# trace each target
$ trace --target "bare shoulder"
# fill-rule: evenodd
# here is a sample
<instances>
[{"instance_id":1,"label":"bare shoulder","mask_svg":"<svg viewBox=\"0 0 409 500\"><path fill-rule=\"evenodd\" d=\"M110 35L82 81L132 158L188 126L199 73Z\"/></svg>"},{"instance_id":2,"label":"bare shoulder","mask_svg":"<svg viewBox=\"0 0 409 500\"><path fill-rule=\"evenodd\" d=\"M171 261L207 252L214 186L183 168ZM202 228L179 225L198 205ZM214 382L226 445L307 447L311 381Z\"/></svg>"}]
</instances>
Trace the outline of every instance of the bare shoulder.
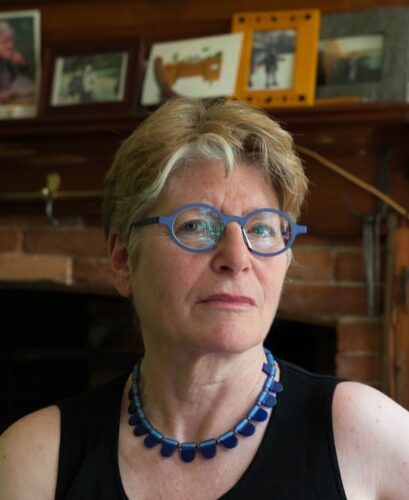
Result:
<instances>
[{"instance_id":1,"label":"bare shoulder","mask_svg":"<svg viewBox=\"0 0 409 500\"><path fill-rule=\"evenodd\" d=\"M346 492L348 498L374 498L407 499L407 493L409 489L409 412L379 391L363 384L352 382L343 382L338 385L334 394L333 405L333 420L335 444L342 478Z\"/></svg>"},{"instance_id":2,"label":"bare shoulder","mask_svg":"<svg viewBox=\"0 0 409 500\"><path fill-rule=\"evenodd\" d=\"M4 432L0 437L0 500L4 500L12 498L16 500L39 498L45 499L54 498L57 477L60 434L60 413L57 406L50 406L23 417Z\"/></svg>"}]
</instances>

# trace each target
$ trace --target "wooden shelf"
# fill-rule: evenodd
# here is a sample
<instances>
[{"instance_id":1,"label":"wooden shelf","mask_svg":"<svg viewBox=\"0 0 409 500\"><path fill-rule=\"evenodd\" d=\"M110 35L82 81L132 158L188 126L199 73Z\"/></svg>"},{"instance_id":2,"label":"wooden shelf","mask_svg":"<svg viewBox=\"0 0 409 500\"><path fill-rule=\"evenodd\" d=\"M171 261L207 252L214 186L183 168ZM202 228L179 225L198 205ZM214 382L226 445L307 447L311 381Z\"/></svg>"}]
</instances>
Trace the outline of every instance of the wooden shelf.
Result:
<instances>
[{"instance_id":1,"label":"wooden shelf","mask_svg":"<svg viewBox=\"0 0 409 500\"><path fill-rule=\"evenodd\" d=\"M0 137L21 137L28 136L32 137L53 136L65 134L76 135L83 135L87 133L100 133L104 134L112 132L131 132L142 120L148 116L148 112L142 112L133 115L125 116L115 116L117 115L105 116L88 117L75 116L44 118L5 120L0 121Z\"/></svg>"},{"instance_id":2,"label":"wooden shelf","mask_svg":"<svg viewBox=\"0 0 409 500\"><path fill-rule=\"evenodd\" d=\"M280 121L289 125L306 126L320 126L324 125L343 126L350 124L372 123L378 126L387 125L401 125L409 122L409 103L355 103L357 104L334 105L320 105L309 108L299 109L271 110L270 115Z\"/></svg>"},{"instance_id":3,"label":"wooden shelf","mask_svg":"<svg viewBox=\"0 0 409 500\"><path fill-rule=\"evenodd\" d=\"M348 124L374 123L378 126L409 124L409 103L356 103L358 104L334 105L318 105L310 108L284 109L268 110L269 115L282 123L292 127L301 128L307 126L314 126L319 127L324 125L341 126ZM150 114L144 110L134 114L126 116L106 116L86 117L76 116L41 118L8 120L0 120L0 137L47 136L53 136L62 134L79 135L89 132L106 134L112 132L130 132Z\"/></svg>"}]
</instances>

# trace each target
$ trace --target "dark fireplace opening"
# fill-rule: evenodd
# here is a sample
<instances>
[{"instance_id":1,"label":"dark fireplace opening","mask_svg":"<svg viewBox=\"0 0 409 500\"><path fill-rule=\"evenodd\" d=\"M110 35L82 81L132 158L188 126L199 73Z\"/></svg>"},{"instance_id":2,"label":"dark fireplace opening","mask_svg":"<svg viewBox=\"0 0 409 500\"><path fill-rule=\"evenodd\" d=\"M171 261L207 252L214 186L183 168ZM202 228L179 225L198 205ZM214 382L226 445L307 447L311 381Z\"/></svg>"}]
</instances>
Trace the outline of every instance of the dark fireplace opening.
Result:
<instances>
[{"instance_id":1,"label":"dark fireplace opening","mask_svg":"<svg viewBox=\"0 0 409 500\"><path fill-rule=\"evenodd\" d=\"M99 385L130 369L141 347L133 328L133 316L130 303L121 298L98 296L54 291L9 289L0 291L0 299L2 306L2 326L0 336L0 431L23 415L62 399Z\"/></svg>"},{"instance_id":2,"label":"dark fireplace opening","mask_svg":"<svg viewBox=\"0 0 409 500\"><path fill-rule=\"evenodd\" d=\"M336 330L334 325L310 323L304 321L285 319L277 317L272 326L267 337L265 344L273 353L276 357L296 364L310 371L321 374L335 375L336 369Z\"/></svg>"},{"instance_id":3,"label":"dark fireplace opening","mask_svg":"<svg viewBox=\"0 0 409 500\"><path fill-rule=\"evenodd\" d=\"M23 415L90 388L98 386L120 374L131 370L137 356L142 353L142 345L135 331L135 324L131 304L122 298L48 290L24 289L13 288L0 290L0 299L2 306L2 326L0 334L0 431ZM333 327L304 323L277 318L265 342L275 356L297 364L309 370L320 373L335 374L336 331Z\"/></svg>"}]
</instances>

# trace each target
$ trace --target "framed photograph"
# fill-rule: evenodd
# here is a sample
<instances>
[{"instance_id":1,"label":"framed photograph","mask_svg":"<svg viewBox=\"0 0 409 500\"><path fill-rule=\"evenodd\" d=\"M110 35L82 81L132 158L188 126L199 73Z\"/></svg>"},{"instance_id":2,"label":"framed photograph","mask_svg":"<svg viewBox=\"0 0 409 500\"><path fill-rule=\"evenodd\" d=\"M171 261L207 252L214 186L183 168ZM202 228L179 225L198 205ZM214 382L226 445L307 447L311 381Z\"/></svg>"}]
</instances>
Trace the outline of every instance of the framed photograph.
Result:
<instances>
[{"instance_id":1,"label":"framed photograph","mask_svg":"<svg viewBox=\"0 0 409 500\"><path fill-rule=\"evenodd\" d=\"M40 11L21 11L0 13L0 119L28 118L36 116L38 107L41 71L40 56Z\"/></svg>"},{"instance_id":2,"label":"framed photograph","mask_svg":"<svg viewBox=\"0 0 409 500\"><path fill-rule=\"evenodd\" d=\"M242 34L227 34L225 35L205 37L179 41L154 44L151 50L143 87L141 103L145 106L156 105L174 95L206 98L232 95L235 87L242 45Z\"/></svg>"},{"instance_id":3,"label":"framed photograph","mask_svg":"<svg viewBox=\"0 0 409 500\"><path fill-rule=\"evenodd\" d=\"M263 108L303 106L311 106L314 102L316 83L317 53L319 34L320 13L318 9L285 11L237 13L233 17L232 32L242 32L244 36L241 62L234 97L251 102Z\"/></svg>"},{"instance_id":4,"label":"framed photograph","mask_svg":"<svg viewBox=\"0 0 409 500\"><path fill-rule=\"evenodd\" d=\"M322 16L322 22L319 46L319 57L317 83L317 98L324 98L342 96L356 96L369 101L408 101L409 67L409 7L397 7L395 8L384 8L350 13L330 14Z\"/></svg>"},{"instance_id":5,"label":"framed photograph","mask_svg":"<svg viewBox=\"0 0 409 500\"><path fill-rule=\"evenodd\" d=\"M44 61L44 80L41 99L41 115L46 116L91 115L99 114L106 115L131 113L136 110L140 87L143 67L143 57L141 39L86 41L46 47Z\"/></svg>"}]
</instances>

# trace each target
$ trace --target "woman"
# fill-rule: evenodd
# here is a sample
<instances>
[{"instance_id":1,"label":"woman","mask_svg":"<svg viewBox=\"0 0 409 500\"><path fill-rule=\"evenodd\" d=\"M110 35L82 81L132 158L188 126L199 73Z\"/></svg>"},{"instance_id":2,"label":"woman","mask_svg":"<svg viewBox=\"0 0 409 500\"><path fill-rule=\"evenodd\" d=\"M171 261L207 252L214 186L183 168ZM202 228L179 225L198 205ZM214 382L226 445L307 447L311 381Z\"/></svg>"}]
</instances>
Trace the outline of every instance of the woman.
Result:
<instances>
[{"instance_id":1,"label":"woman","mask_svg":"<svg viewBox=\"0 0 409 500\"><path fill-rule=\"evenodd\" d=\"M118 292L133 301L146 349L142 360L138 360L132 375L127 374L106 387L34 413L13 425L1 439L0 499L47 498L145 499L172 498L352 499L409 498L409 414L378 391L363 385L310 374L265 352L262 345L278 308L295 235L306 230L294 223L308 186L301 164L294 153L290 136L261 112L240 103L204 103L187 99L174 99L152 114L122 145L107 176L104 215L111 273Z\"/></svg>"}]
</instances>

